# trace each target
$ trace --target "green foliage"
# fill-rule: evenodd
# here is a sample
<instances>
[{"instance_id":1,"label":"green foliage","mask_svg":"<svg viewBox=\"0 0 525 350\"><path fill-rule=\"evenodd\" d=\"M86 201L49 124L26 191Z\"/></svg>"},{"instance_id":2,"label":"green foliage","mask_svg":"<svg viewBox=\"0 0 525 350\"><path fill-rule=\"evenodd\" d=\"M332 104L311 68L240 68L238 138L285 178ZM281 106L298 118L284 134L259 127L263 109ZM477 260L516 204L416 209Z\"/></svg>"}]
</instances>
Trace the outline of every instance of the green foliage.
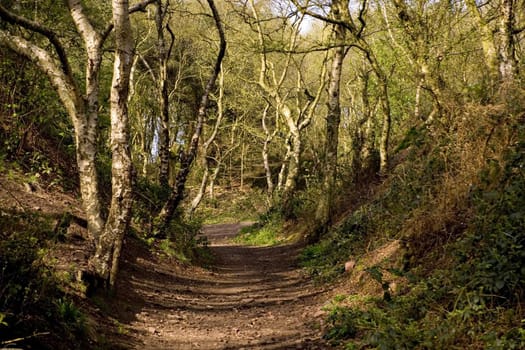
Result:
<instances>
[{"instance_id":1,"label":"green foliage","mask_svg":"<svg viewBox=\"0 0 525 350\"><path fill-rule=\"evenodd\" d=\"M153 231L154 227L154 217L159 212L166 200L169 194L169 189L161 186L143 177L139 177L134 187L134 195L135 199L133 208L132 221L140 226L144 232L146 236L150 235Z\"/></svg>"},{"instance_id":2,"label":"green foliage","mask_svg":"<svg viewBox=\"0 0 525 350\"><path fill-rule=\"evenodd\" d=\"M84 318L82 314L72 301L66 298L51 268L45 265L42 259L48 252L48 244L56 239L48 218L32 214L26 213L21 214L0 212L0 277L0 326L2 330L0 334L0 342L19 337L23 338L29 336L34 332L47 329L52 331L52 337L63 338L62 342L66 348L73 343L74 338L85 329ZM39 342L39 338L29 338L22 344L32 345L38 348L45 348L45 344ZM80 344L80 339L76 339L75 343Z\"/></svg>"},{"instance_id":3,"label":"green foliage","mask_svg":"<svg viewBox=\"0 0 525 350\"><path fill-rule=\"evenodd\" d=\"M507 153L505 163L501 167L501 177L495 181L490 181L485 172L481 175L486 181L472 194L472 200L477 211L474 220L465 237L459 241L456 248L458 252L458 261L461 265L458 271L458 279L461 284L467 286L469 291L476 291L480 296L487 295L488 301L499 304L511 301L518 301L522 299L525 293L525 142L521 142Z\"/></svg>"},{"instance_id":4,"label":"green foliage","mask_svg":"<svg viewBox=\"0 0 525 350\"><path fill-rule=\"evenodd\" d=\"M239 235L235 237L234 242L243 244L259 246L269 246L276 245L282 242L282 240L278 238L279 225L273 225L260 227L256 225L248 227L242 229Z\"/></svg>"},{"instance_id":5,"label":"green foliage","mask_svg":"<svg viewBox=\"0 0 525 350\"><path fill-rule=\"evenodd\" d=\"M82 312L76 305L73 301L66 298L59 298L55 303L58 317L63 322L65 326L73 331L84 331L86 326L86 321L85 316Z\"/></svg>"},{"instance_id":6,"label":"green foliage","mask_svg":"<svg viewBox=\"0 0 525 350\"><path fill-rule=\"evenodd\" d=\"M8 50L3 50L0 54L0 125L0 155L10 162L17 162L27 173L40 175L41 180L52 185L60 185L66 188L74 188L76 179L75 172L75 148L71 124L56 94L45 76L27 60L12 53ZM15 71L12 67L19 67Z\"/></svg>"},{"instance_id":7,"label":"green foliage","mask_svg":"<svg viewBox=\"0 0 525 350\"><path fill-rule=\"evenodd\" d=\"M362 245L366 238L371 226L369 219L370 212L364 207L353 213L338 227L317 244L306 247L301 254L300 258L302 266L306 268L313 276L320 281L325 282L332 281L336 278L344 273L344 264L351 256L355 256L357 252L363 249Z\"/></svg>"},{"instance_id":8,"label":"green foliage","mask_svg":"<svg viewBox=\"0 0 525 350\"><path fill-rule=\"evenodd\" d=\"M348 342L347 349L443 349L458 348L519 349L525 347L524 313L518 305L524 297L525 285L525 257L524 253L525 235L525 143L520 141L509 147L500 161L490 160L481 172L479 185L472 189L468 199L473 213L472 218L466 225L466 229L442 247L423 245L426 255L418 254L420 260L413 261L408 271L388 270L409 279L404 293L391 295L385 282L382 268L375 266L366 269L370 276L381 285L384 292L383 298L369 299L362 303L343 304L341 298L334 303L328 318L329 327L325 336L335 343ZM338 229L331 238L305 250L303 254L311 271L324 277L329 276L337 269L329 266L339 266L346 254L357 251L358 239L353 242ZM369 222L384 222L388 225L397 224L399 219L389 219L391 211L380 214L378 207L394 208L392 198L397 198L404 220L410 220L410 213L420 209L410 203L417 197L411 194L408 182L393 181L392 185L404 185L399 187L390 187L390 191L377 200L369 213ZM430 151L421 169L425 179L429 178L428 169L436 170L435 153ZM525 140L523 130L519 129L518 140ZM342 252L337 250L337 243L345 244ZM429 187L430 198L437 189ZM437 262L434 267L420 262ZM367 229L377 229L378 225L367 225ZM424 204L428 198L422 196L420 204Z\"/></svg>"},{"instance_id":9,"label":"green foliage","mask_svg":"<svg viewBox=\"0 0 525 350\"><path fill-rule=\"evenodd\" d=\"M283 220L278 210L274 209L259 216L258 221L253 225L242 228L239 234L234 238L234 242L242 244L261 246L269 246L276 245L283 242L283 237L280 235L283 224Z\"/></svg>"},{"instance_id":10,"label":"green foliage","mask_svg":"<svg viewBox=\"0 0 525 350\"><path fill-rule=\"evenodd\" d=\"M183 215L177 215L175 219L171 220L167 232L167 238L161 241L159 246L167 255L176 257L182 261L188 261L205 264L209 264L211 260L211 255L208 246L208 242L205 236L200 236L201 232L202 224L200 220L196 219L186 219L181 216Z\"/></svg>"},{"instance_id":11,"label":"green foliage","mask_svg":"<svg viewBox=\"0 0 525 350\"><path fill-rule=\"evenodd\" d=\"M245 221L256 221L259 214L267 209L260 204L265 202L265 195L263 191L255 190L238 193L228 193L218 194L216 198L204 198L196 213L205 224L210 224Z\"/></svg>"}]
</instances>

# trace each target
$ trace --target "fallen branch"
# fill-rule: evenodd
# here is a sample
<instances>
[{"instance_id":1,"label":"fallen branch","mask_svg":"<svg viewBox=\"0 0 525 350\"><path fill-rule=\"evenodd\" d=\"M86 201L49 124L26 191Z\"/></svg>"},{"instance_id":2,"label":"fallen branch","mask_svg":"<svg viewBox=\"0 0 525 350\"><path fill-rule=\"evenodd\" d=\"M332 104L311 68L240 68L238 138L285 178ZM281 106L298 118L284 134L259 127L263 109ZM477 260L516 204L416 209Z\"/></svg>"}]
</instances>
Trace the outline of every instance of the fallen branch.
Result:
<instances>
[{"instance_id":1,"label":"fallen branch","mask_svg":"<svg viewBox=\"0 0 525 350\"><path fill-rule=\"evenodd\" d=\"M25 337L18 338L1 342L0 344L3 345L13 344L19 342L32 338L45 335L49 335L51 333L49 332L42 332L40 333L36 333L32 335Z\"/></svg>"}]
</instances>

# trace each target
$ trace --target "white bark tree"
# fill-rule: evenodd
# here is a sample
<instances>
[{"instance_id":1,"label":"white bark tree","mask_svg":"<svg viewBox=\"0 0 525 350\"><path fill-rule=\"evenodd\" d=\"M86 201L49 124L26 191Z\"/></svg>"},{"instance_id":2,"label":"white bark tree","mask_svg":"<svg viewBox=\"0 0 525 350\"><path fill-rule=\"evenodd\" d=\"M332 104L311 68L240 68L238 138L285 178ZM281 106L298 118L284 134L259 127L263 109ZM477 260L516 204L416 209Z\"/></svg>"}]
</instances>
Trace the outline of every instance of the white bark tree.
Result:
<instances>
[{"instance_id":1,"label":"white bark tree","mask_svg":"<svg viewBox=\"0 0 525 350\"><path fill-rule=\"evenodd\" d=\"M290 90L284 87L285 81L292 73L292 67L300 33L300 29L304 14L299 17L289 30L281 72L278 73L274 63L270 61L266 53L268 45L261 18L254 1L250 0L251 13L254 19L258 38L260 63L258 84L265 95L265 99L271 103L276 111L282 119L287 129L287 136L285 140L286 153L283 159L278 179L277 188L281 195L281 209L283 216L287 219L293 219L293 199L300 174L301 157L303 150L303 132L310 124L317 106L320 100L325 83L325 61L321 65L319 84L316 92L313 96L308 93L304 98L299 98L307 88L303 84L300 68L296 70L297 80L295 88L296 94L294 100L290 96ZM266 148L273 137L266 130ZM263 123L267 119L263 114ZM268 180L268 168L266 171ZM269 190L274 186L269 186ZM265 156L263 152L263 160Z\"/></svg>"},{"instance_id":2,"label":"white bark tree","mask_svg":"<svg viewBox=\"0 0 525 350\"><path fill-rule=\"evenodd\" d=\"M7 30L0 30L0 45L5 46L32 61L49 79L72 121L74 128L81 197L87 220L89 233L95 244L96 252L90 261L95 277L110 286L114 286L122 238L127 227L131 202L131 169L128 164L129 152L129 143L127 131L127 98L133 46L129 17L130 13L142 10L155 0L146 0L129 7L129 2L113 1L113 21L99 32L87 15L80 0L67 0L67 5L79 36L83 42L86 56L85 67L85 91L81 89L82 84L77 81L69 63L69 56L57 33L48 27L15 14L0 5L0 18L11 24L42 35L52 44L52 48L48 48L42 44L30 41ZM115 59L115 73L112 88L112 108L111 113L112 125L111 146L113 154L112 175L112 198L108 219L104 220L95 163L99 105L100 72L103 44L116 26L117 52Z\"/></svg>"},{"instance_id":3,"label":"white bark tree","mask_svg":"<svg viewBox=\"0 0 525 350\"><path fill-rule=\"evenodd\" d=\"M90 259L90 263L95 272L97 277L109 282L110 289L115 286L118 269L118 263L122 247L124 236L128 228L131 215L132 195L132 165L129 140L128 100L130 76L133 57L133 42L132 29L129 14L129 2L125 0L112 0L112 15L115 34L115 50L113 73L110 100L111 133L110 140L112 155L112 194L109 215L103 231L97 244L94 256Z\"/></svg>"}]
</instances>

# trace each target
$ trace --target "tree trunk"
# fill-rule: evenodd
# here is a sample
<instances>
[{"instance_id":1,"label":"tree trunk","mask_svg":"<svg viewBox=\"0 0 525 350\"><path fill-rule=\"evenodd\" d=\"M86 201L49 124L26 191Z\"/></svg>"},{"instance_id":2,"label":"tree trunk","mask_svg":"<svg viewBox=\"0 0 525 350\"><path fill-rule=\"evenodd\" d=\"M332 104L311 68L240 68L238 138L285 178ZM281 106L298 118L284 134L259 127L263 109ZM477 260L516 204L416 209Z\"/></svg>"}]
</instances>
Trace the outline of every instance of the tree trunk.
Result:
<instances>
[{"instance_id":1,"label":"tree trunk","mask_svg":"<svg viewBox=\"0 0 525 350\"><path fill-rule=\"evenodd\" d=\"M221 70L221 65L225 54L226 44L223 27L220 17L213 0L208 0L209 6L212 12L216 27L219 33L220 41L220 46L218 54L212 74L208 81L201 98L196 120L196 126L190 142L189 149L181 154L180 170L177 174L172 190L166 202L155 220L156 226L154 234L158 236L166 234L164 232L168 227L175 213L175 211L184 197L185 184L192 165L197 154L199 141L201 134L211 91Z\"/></svg>"},{"instance_id":2,"label":"tree trunk","mask_svg":"<svg viewBox=\"0 0 525 350\"><path fill-rule=\"evenodd\" d=\"M53 45L60 60L60 68L55 62L49 52L24 39L0 30L0 42L16 52L26 57L37 65L40 70L46 74L65 108L74 126L77 162L79 173L80 192L88 224L88 232L93 239L97 239L101 233L104 223L101 212L101 205L99 197L98 180L95 164L98 111L98 80L101 58L101 51L96 49L101 45L101 40L94 31L87 29L83 36L88 54L88 63L86 67L86 98L82 96L79 87L75 81L65 51L54 32L39 24L13 14L8 11L0 5L0 17L7 22L12 23L42 34L48 38ZM70 11L80 33L82 28L78 26L78 17L87 22L80 7L75 7L75 11ZM75 1L70 1L75 5Z\"/></svg>"},{"instance_id":3,"label":"tree trunk","mask_svg":"<svg viewBox=\"0 0 525 350\"><path fill-rule=\"evenodd\" d=\"M168 73L167 69L169 56L169 51L167 47L164 32L164 20L166 13L163 8L161 0L156 0L156 9L155 20L157 32L157 46L159 65L158 87L159 91L159 102L161 114L159 156L160 160L159 181L160 185L168 188L169 184L170 134L169 96L168 89Z\"/></svg>"},{"instance_id":4,"label":"tree trunk","mask_svg":"<svg viewBox=\"0 0 525 350\"><path fill-rule=\"evenodd\" d=\"M210 178L209 191L208 191L210 199L214 199L215 197L214 188L215 190L215 181L220 171L220 168L221 162L218 162Z\"/></svg>"},{"instance_id":5,"label":"tree trunk","mask_svg":"<svg viewBox=\"0 0 525 350\"><path fill-rule=\"evenodd\" d=\"M383 115L383 121L381 133L379 143L379 155L380 159L379 170L379 174L384 177L387 173L389 164L389 160L388 151L390 135L391 123L391 115L389 98L388 91L387 80L385 75L379 72L378 77L381 90L380 91L380 96L381 104Z\"/></svg>"},{"instance_id":6,"label":"tree trunk","mask_svg":"<svg viewBox=\"0 0 525 350\"><path fill-rule=\"evenodd\" d=\"M291 148L290 146L289 159L287 165L287 173L282 192L281 212L285 220L295 219L294 206L293 198L295 194L297 183L300 173L300 164L302 149L302 141L300 137L300 133L296 129L290 138Z\"/></svg>"},{"instance_id":7,"label":"tree trunk","mask_svg":"<svg viewBox=\"0 0 525 350\"><path fill-rule=\"evenodd\" d=\"M277 192L282 193L283 188L286 177L287 166L289 165L289 160L292 154L291 137L289 134L286 139L286 152L281 164L280 170L278 175L277 186L276 188Z\"/></svg>"},{"instance_id":8,"label":"tree trunk","mask_svg":"<svg viewBox=\"0 0 525 350\"><path fill-rule=\"evenodd\" d=\"M71 16L77 28L78 33L81 35L85 46L87 55L86 74L86 120L81 130L76 131L77 139L77 161L79 168L81 194L83 199L83 203L88 223L88 230L95 239L98 239L103 229L104 221L102 217L101 206L99 195L98 175L95 168L96 153L97 149L96 145L98 133L99 92L100 78L100 70L102 62L102 46L105 39L95 29L84 12L82 5L80 0L68 0L67 2Z\"/></svg>"},{"instance_id":9,"label":"tree trunk","mask_svg":"<svg viewBox=\"0 0 525 350\"><path fill-rule=\"evenodd\" d=\"M124 236L129 224L132 201L132 166L129 142L128 100L130 72L133 58L133 40L129 15L129 3L125 0L113 0L112 5L116 46L111 93L111 108L110 112L111 120L112 179L112 195L109 215L103 232L96 245L96 251L90 262L95 271L97 276L109 282L109 288L114 288L118 271L118 264Z\"/></svg>"},{"instance_id":10,"label":"tree trunk","mask_svg":"<svg viewBox=\"0 0 525 350\"><path fill-rule=\"evenodd\" d=\"M336 189L339 135L339 126L341 117L340 98L340 86L342 71L342 65L345 57L346 51L343 45L345 37L345 28L341 25L334 25L334 33L336 46L333 50L333 54L331 67L329 75L327 112L325 128L324 161L323 186L323 192L319 199L316 214L316 223L317 227L314 238L316 241L331 223L333 215L333 201ZM332 14L336 20L339 20L344 7L348 8L348 1L334 1L332 4Z\"/></svg>"},{"instance_id":11,"label":"tree trunk","mask_svg":"<svg viewBox=\"0 0 525 350\"><path fill-rule=\"evenodd\" d=\"M517 73L517 62L515 54L515 46L513 34L514 12L514 0L502 0L501 7L502 5L502 16L500 24L501 39L500 52L501 61L500 62L499 68L502 84L509 86L513 84Z\"/></svg>"},{"instance_id":12,"label":"tree trunk","mask_svg":"<svg viewBox=\"0 0 525 350\"><path fill-rule=\"evenodd\" d=\"M209 162L206 158L203 163L204 163L204 170L203 175L201 180L201 184L199 188L198 192L193 199L190 206L188 213L189 216L192 217L195 211L199 205L203 198L206 191L206 189L208 182L210 171L209 166Z\"/></svg>"},{"instance_id":13,"label":"tree trunk","mask_svg":"<svg viewBox=\"0 0 525 350\"><path fill-rule=\"evenodd\" d=\"M262 124L263 130L265 134L265 139L263 144L262 153L263 163L264 167L267 186L267 196L269 200L273 196L274 188L271 169L269 163L269 145L276 134L277 130L277 127L275 127L274 132L270 133L266 123L267 115L270 105L271 104L267 103L263 111L262 118Z\"/></svg>"}]
</instances>

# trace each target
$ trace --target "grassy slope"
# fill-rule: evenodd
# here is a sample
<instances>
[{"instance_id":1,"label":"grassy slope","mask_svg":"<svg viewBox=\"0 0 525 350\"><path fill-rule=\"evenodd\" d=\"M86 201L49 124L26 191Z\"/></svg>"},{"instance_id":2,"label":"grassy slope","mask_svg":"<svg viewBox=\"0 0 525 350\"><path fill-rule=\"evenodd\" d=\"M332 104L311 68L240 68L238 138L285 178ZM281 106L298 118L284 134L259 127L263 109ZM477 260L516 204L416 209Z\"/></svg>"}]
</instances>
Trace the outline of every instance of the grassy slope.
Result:
<instances>
[{"instance_id":1,"label":"grassy slope","mask_svg":"<svg viewBox=\"0 0 525 350\"><path fill-rule=\"evenodd\" d=\"M376 189L373 196L360 202L319 244L307 248L303 254L303 264L321 281L339 280L341 293L330 303L326 336L349 349L375 348L380 349L517 349L525 347L524 311L523 306L525 275L525 133L522 120L509 118L496 126L489 114L472 113L454 124L449 133L433 134L424 129L413 129L397 151L398 161L389 178Z\"/></svg>"}]
</instances>

